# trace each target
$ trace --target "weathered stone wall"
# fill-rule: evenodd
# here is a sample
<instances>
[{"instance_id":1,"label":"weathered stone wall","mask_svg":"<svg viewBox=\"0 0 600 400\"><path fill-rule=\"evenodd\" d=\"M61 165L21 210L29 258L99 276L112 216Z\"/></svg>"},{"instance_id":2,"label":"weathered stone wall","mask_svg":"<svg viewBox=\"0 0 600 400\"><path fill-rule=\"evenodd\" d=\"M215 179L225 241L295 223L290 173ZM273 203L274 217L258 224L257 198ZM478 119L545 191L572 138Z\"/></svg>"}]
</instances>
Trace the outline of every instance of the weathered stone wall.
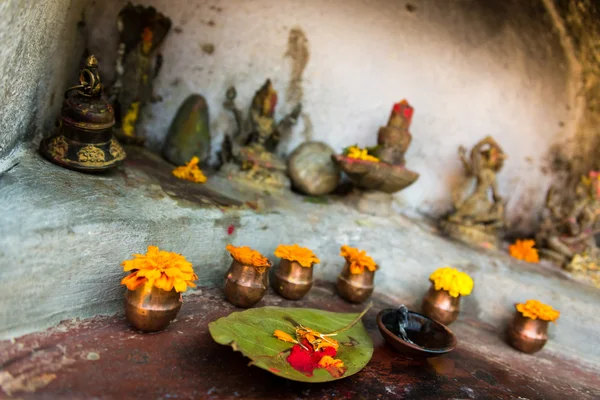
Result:
<instances>
[{"instance_id":1,"label":"weathered stone wall","mask_svg":"<svg viewBox=\"0 0 600 400\"><path fill-rule=\"evenodd\" d=\"M63 90L76 76L77 59L81 54L83 39L78 33L77 23L87 2L83 0L47 0L41 1L5 0L0 3L0 172L12 166L16 161L15 152L24 144L38 134L52 128L55 116L61 104Z\"/></svg>"},{"instance_id":2,"label":"weathered stone wall","mask_svg":"<svg viewBox=\"0 0 600 400\"><path fill-rule=\"evenodd\" d=\"M548 185L552 179L549 156L553 145L573 136L569 73L559 38L542 2L502 1L349 1L220 1L150 0L142 2L153 6L173 19L174 27L163 46L164 64L157 82L157 93L163 100L145 109L143 127L152 148L160 148L177 107L191 92L199 92L207 98L210 107L214 150L219 146L224 133L233 130L233 119L222 107L225 91L232 84L237 85L239 105L248 106L254 92L268 76L280 93L279 116L284 115L299 99L304 105L304 113L290 140L283 143L282 150L289 152L306 137L325 141L338 151L349 144L374 145L378 127L386 122L393 103L405 97L416 107L412 131L415 137L407 155L408 167L421 173L420 181L397 196L407 209L434 216L442 214L451 208L451 188L465 183L456 150L459 145L470 147L487 134L496 137L510 157L499 178L500 191L508 200L508 215L514 230L532 231ZM95 2L86 12L89 26L90 50L99 56L106 81L111 80L117 42L115 17L125 0Z\"/></svg>"}]
</instances>

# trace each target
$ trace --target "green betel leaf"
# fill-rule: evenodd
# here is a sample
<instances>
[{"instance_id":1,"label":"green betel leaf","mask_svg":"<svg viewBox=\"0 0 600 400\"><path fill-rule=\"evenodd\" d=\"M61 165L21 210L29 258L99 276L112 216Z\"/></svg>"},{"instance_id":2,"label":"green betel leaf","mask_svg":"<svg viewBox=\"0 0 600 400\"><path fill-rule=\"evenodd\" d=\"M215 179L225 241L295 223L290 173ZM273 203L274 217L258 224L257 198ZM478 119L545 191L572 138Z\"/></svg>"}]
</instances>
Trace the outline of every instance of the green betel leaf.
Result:
<instances>
[{"instance_id":1,"label":"green betel leaf","mask_svg":"<svg viewBox=\"0 0 600 400\"><path fill-rule=\"evenodd\" d=\"M344 364L344 371L342 375L332 373L326 368L316 368L311 376L294 369L287 360L292 348L295 344L280 340L273 335L275 330L280 330L295 338L296 323L323 334L327 334L341 330L354 322L361 314L337 313L313 309L270 307L263 307L232 313L228 316L209 323L209 330L212 337L217 343L230 346L252 360L250 364L264 369L276 375L292 380L306 382L327 382L351 376L365 367L372 357L373 344L361 321L331 337L340 343L334 359L340 359Z\"/></svg>"}]
</instances>

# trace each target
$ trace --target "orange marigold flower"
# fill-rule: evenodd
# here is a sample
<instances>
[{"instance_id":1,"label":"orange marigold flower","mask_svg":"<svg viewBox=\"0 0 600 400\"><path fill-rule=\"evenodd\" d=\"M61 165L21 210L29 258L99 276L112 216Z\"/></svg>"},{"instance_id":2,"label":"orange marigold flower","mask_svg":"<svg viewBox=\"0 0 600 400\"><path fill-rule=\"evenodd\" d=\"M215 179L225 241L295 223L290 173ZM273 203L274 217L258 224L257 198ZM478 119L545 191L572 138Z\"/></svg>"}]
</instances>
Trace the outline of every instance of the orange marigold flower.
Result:
<instances>
[{"instance_id":1,"label":"orange marigold flower","mask_svg":"<svg viewBox=\"0 0 600 400\"><path fill-rule=\"evenodd\" d=\"M521 303L516 305L516 309L525 317L530 318L534 320L538 318L542 320L547 321L555 322L560 316L560 312L554 309L550 306L542 303L537 300L527 300L526 303Z\"/></svg>"},{"instance_id":2,"label":"orange marigold flower","mask_svg":"<svg viewBox=\"0 0 600 400\"><path fill-rule=\"evenodd\" d=\"M345 153L346 157L365 161L374 162L380 162L379 158L376 157L370 154L369 153L368 149L362 149L355 145L349 147L345 149Z\"/></svg>"},{"instance_id":3,"label":"orange marigold flower","mask_svg":"<svg viewBox=\"0 0 600 400\"><path fill-rule=\"evenodd\" d=\"M199 279L193 270L192 264L186 260L184 256L176 253L161 250L155 246L148 246L147 254L134 254L134 259L123 261L122 265L125 272L132 272L121 280L121 284L126 285L129 290L135 290L143 284L153 285L158 288L167 291L174 289L178 292L185 292L188 287L197 287L192 281Z\"/></svg>"},{"instance_id":4,"label":"orange marigold flower","mask_svg":"<svg viewBox=\"0 0 600 400\"><path fill-rule=\"evenodd\" d=\"M350 265L350 272L353 274L360 274L364 272L366 267L371 272L378 270L378 266L372 258L366 254L366 251L344 245L341 247L341 251L340 255L345 258Z\"/></svg>"},{"instance_id":5,"label":"orange marigold flower","mask_svg":"<svg viewBox=\"0 0 600 400\"><path fill-rule=\"evenodd\" d=\"M534 248L535 244L535 240L516 240L516 242L509 246L509 251L511 256L517 259L527 261L525 262L535 263L539 262L539 257L537 249Z\"/></svg>"},{"instance_id":6,"label":"orange marigold flower","mask_svg":"<svg viewBox=\"0 0 600 400\"><path fill-rule=\"evenodd\" d=\"M322 368L333 367L340 368L344 367L344 364L342 360L338 359L334 359L333 357L327 355L322 357L318 364L319 367Z\"/></svg>"},{"instance_id":7,"label":"orange marigold flower","mask_svg":"<svg viewBox=\"0 0 600 400\"><path fill-rule=\"evenodd\" d=\"M241 264L254 267L262 273L267 268L272 266L271 262L259 252L247 246L243 246L237 247L230 244L225 247L230 253L233 258Z\"/></svg>"},{"instance_id":8,"label":"orange marigold flower","mask_svg":"<svg viewBox=\"0 0 600 400\"><path fill-rule=\"evenodd\" d=\"M273 334L276 338L285 342L296 343L298 343L292 336L287 333L280 330L275 330Z\"/></svg>"},{"instance_id":9,"label":"orange marigold flower","mask_svg":"<svg viewBox=\"0 0 600 400\"><path fill-rule=\"evenodd\" d=\"M175 168L172 172L174 176L180 179L187 180L193 182L199 183L203 183L207 181L206 177L198 166L199 161L198 157L194 156L186 165Z\"/></svg>"},{"instance_id":10,"label":"orange marigold flower","mask_svg":"<svg viewBox=\"0 0 600 400\"><path fill-rule=\"evenodd\" d=\"M292 261L296 261L303 267L311 268L315 264L320 263L320 261L311 250L307 248L301 247L297 244L291 245L286 245L280 244L275 251L274 255L280 258Z\"/></svg>"}]
</instances>

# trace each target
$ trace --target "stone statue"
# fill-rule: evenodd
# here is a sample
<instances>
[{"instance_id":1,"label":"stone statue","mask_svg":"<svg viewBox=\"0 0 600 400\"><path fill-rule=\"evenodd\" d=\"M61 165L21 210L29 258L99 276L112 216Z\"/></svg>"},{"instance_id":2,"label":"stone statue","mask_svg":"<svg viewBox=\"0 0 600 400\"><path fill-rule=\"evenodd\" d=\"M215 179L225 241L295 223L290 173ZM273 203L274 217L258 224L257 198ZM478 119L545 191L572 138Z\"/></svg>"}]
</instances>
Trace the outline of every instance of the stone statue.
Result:
<instances>
[{"instance_id":1,"label":"stone statue","mask_svg":"<svg viewBox=\"0 0 600 400\"><path fill-rule=\"evenodd\" d=\"M369 156L357 158L351 154L336 155L333 158L359 189L370 191L377 191L391 194L399 191L414 183L420 175L410 170L405 167L404 155L413 138L408 130L412 119L413 109L406 100L402 101L394 105L387 125L379 129L377 144L374 148L367 149Z\"/></svg>"},{"instance_id":2,"label":"stone statue","mask_svg":"<svg viewBox=\"0 0 600 400\"><path fill-rule=\"evenodd\" d=\"M172 25L171 20L153 7L148 7L129 3L118 13L117 24L119 32L119 42L116 60L116 78L111 88L109 102L114 105L115 111L117 136L125 143L141 145L146 140L138 130L141 112L146 104L156 100L153 90L153 81L159 73L162 63L162 55L154 55L155 51L165 39Z\"/></svg>"},{"instance_id":3,"label":"stone statue","mask_svg":"<svg viewBox=\"0 0 600 400\"><path fill-rule=\"evenodd\" d=\"M506 156L498 144L492 137L488 136L476 144L472 149L468 159L466 155L466 150L462 145L459 149L459 155L468 177L475 178L475 189L465 200L461 199L461 194L454 190L452 195L456 200L455 209L442 224L442 228L448 235L467 242L482 245L486 247L498 247L500 229L505 227L504 210L504 202L497 190L496 175L502 168Z\"/></svg>"},{"instance_id":4,"label":"stone statue","mask_svg":"<svg viewBox=\"0 0 600 400\"><path fill-rule=\"evenodd\" d=\"M256 92L251 105L248 119L244 121L243 114L239 108L235 105L236 91L234 87L229 88L227 92L227 99L223 106L233 113L236 121L237 129L233 136L226 135L220 153L221 173L232 179L240 179L244 181L260 185L260 187L289 188L290 182L286 174L286 162L274 152L281 139L281 132L295 124L301 111L301 104L296 105L292 112L276 125L274 117L277 101L277 93L268 79L263 86Z\"/></svg>"},{"instance_id":5,"label":"stone statue","mask_svg":"<svg viewBox=\"0 0 600 400\"><path fill-rule=\"evenodd\" d=\"M560 263L564 268L568 265L576 254L584 254L591 256L598 257L598 250L595 240L595 234L599 233L600 197L600 173L592 170L588 175L581 178L572 193L566 192L561 197L556 188L551 188L548 192L546 199L546 206L539 232L536 239L541 249L541 255Z\"/></svg>"}]
</instances>

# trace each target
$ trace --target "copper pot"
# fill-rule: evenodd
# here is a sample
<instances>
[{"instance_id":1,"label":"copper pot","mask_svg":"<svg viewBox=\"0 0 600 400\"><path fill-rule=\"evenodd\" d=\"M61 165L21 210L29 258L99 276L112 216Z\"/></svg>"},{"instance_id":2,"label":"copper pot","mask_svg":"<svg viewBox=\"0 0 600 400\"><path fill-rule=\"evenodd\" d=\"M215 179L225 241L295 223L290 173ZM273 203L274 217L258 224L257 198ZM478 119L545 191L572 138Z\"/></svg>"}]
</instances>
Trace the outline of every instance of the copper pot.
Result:
<instances>
[{"instance_id":1,"label":"copper pot","mask_svg":"<svg viewBox=\"0 0 600 400\"><path fill-rule=\"evenodd\" d=\"M374 288L373 284L374 280L374 272L367 269L361 274L352 274L350 271L350 264L347 262L339 276L337 282L337 289L340 296L347 301L353 303L362 303L372 295Z\"/></svg>"},{"instance_id":2,"label":"copper pot","mask_svg":"<svg viewBox=\"0 0 600 400\"><path fill-rule=\"evenodd\" d=\"M547 332L548 328L548 321L526 317L517 311L514 318L509 326L508 333L508 343L513 347L525 353L534 353L542 349L548 340L548 336Z\"/></svg>"},{"instance_id":3,"label":"copper pot","mask_svg":"<svg viewBox=\"0 0 600 400\"><path fill-rule=\"evenodd\" d=\"M231 303L239 307L247 308L251 307L257 303L263 298L267 291L268 285L268 279L267 266L260 270L252 266L243 265L234 259L230 267L227 272L225 279L225 296Z\"/></svg>"},{"instance_id":4,"label":"copper pot","mask_svg":"<svg viewBox=\"0 0 600 400\"><path fill-rule=\"evenodd\" d=\"M427 316L445 325L449 325L457 319L460 311L460 296L456 297L451 296L446 290L436 290L433 283L423 300L422 307L422 313Z\"/></svg>"},{"instance_id":5,"label":"copper pot","mask_svg":"<svg viewBox=\"0 0 600 400\"><path fill-rule=\"evenodd\" d=\"M148 285L144 284L134 291L128 290L127 289L124 302L126 315L128 322L136 328L145 332L154 332L162 330L168 326L171 321L175 319L180 310L182 303L180 294L174 289L167 291L157 288L153 285Z\"/></svg>"},{"instance_id":6,"label":"copper pot","mask_svg":"<svg viewBox=\"0 0 600 400\"><path fill-rule=\"evenodd\" d=\"M272 285L276 292L286 299L295 300L301 299L311 289L313 282L313 267L303 267L296 261L281 259L278 266L274 271Z\"/></svg>"}]
</instances>

